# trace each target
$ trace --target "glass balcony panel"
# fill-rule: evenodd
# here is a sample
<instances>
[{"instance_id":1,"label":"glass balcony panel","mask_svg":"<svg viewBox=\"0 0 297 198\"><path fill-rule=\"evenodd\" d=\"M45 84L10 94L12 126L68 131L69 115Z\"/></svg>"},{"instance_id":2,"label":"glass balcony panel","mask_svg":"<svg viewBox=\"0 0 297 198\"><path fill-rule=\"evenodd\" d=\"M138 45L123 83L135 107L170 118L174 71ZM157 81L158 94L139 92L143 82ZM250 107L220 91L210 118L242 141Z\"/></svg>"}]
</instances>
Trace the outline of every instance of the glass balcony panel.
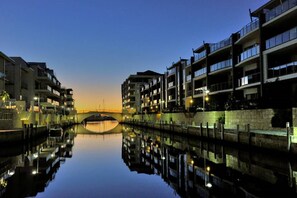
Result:
<instances>
[{"instance_id":1,"label":"glass balcony panel","mask_svg":"<svg viewBox=\"0 0 297 198\"><path fill-rule=\"evenodd\" d=\"M266 22L270 21L271 20L285 12L294 7L297 5L297 0L286 0L288 1L283 1L282 4L277 6L266 13L265 16Z\"/></svg>"},{"instance_id":2,"label":"glass balcony panel","mask_svg":"<svg viewBox=\"0 0 297 198\"><path fill-rule=\"evenodd\" d=\"M254 21L250 23L241 29L239 34L240 38L244 36L250 32L258 28L259 26L259 21L257 20L255 21Z\"/></svg>"},{"instance_id":3,"label":"glass balcony panel","mask_svg":"<svg viewBox=\"0 0 297 198\"><path fill-rule=\"evenodd\" d=\"M290 40L291 40L297 37L297 28L294 28L289 31L290 33L290 37L289 35Z\"/></svg>"},{"instance_id":4,"label":"glass balcony panel","mask_svg":"<svg viewBox=\"0 0 297 198\"><path fill-rule=\"evenodd\" d=\"M206 68L203 68L198 70L194 73L195 78L196 77L200 76L206 73Z\"/></svg>"},{"instance_id":5,"label":"glass balcony panel","mask_svg":"<svg viewBox=\"0 0 297 198\"><path fill-rule=\"evenodd\" d=\"M254 47L248 49L241 53L241 55L239 57L240 60L238 61L240 62L246 59L250 58L259 54L259 45L255 45Z\"/></svg>"},{"instance_id":6,"label":"glass balcony panel","mask_svg":"<svg viewBox=\"0 0 297 198\"><path fill-rule=\"evenodd\" d=\"M290 74L295 73L297 73L297 62L295 62L297 61L293 62L282 65L271 68L268 69L268 76L269 78L281 76Z\"/></svg>"}]
</instances>

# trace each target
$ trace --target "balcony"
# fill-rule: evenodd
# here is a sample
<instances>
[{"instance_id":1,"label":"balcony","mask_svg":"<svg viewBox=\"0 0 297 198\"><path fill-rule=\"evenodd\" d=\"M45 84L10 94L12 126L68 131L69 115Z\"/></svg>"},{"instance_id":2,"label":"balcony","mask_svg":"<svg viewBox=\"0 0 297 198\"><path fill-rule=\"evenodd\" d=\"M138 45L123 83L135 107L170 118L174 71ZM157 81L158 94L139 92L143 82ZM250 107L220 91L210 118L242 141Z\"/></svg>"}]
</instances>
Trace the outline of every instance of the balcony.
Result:
<instances>
[{"instance_id":1,"label":"balcony","mask_svg":"<svg viewBox=\"0 0 297 198\"><path fill-rule=\"evenodd\" d=\"M191 75L187 75L186 78L186 82L190 82L191 80Z\"/></svg>"},{"instance_id":2,"label":"balcony","mask_svg":"<svg viewBox=\"0 0 297 198\"><path fill-rule=\"evenodd\" d=\"M171 101L175 100L175 96L173 95L169 95L168 98L169 101Z\"/></svg>"},{"instance_id":3,"label":"balcony","mask_svg":"<svg viewBox=\"0 0 297 198\"><path fill-rule=\"evenodd\" d=\"M196 71L195 70L194 77L202 76L200 75L206 74L206 67L200 69Z\"/></svg>"},{"instance_id":4,"label":"balcony","mask_svg":"<svg viewBox=\"0 0 297 198\"><path fill-rule=\"evenodd\" d=\"M168 82L168 88L174 87L174 82L170 82L169 84Z\"/></svg>"},{"instance_id":5,"label":"balcony","mask_svg":"<svg viewBox=\"0 0 297 198\"><path fill-rule=\"evenodd\" d=\"M281 5L279 5L276 7L272 9L266 13L265 14L265 18L266 22L267 22L273 19L287 11L292 8L296 6L297 4L297 0L286 0L288 1L283 1Z\"/></svg>"},{"instance_id":6,"label":"balcony","mask_svg":"<svg viewBox=\"0 0 297 198\"><path fill-rule=\"evenodd\" d=\"M241 53L239 57L238 58L238 62L242 62L243 61L259 54L259 46L257 43L255 46L248 49Z\"/></svg>"},{"instance_id":7,"label":"balcony","mask_svg":"<svg viewBox=\"0 0 297 198\"><path fill-rule=\"evenodd\" d=\"M226 82L218 83L211 85L210 86L210 92L220 91L230 89L232 88L232 82L230 81L231 82Z\"/></svg>"},{"instance_id":8,"label":"balcony","mask_svg":"<svg viewBox=\"0 0 297 198\"><path fill-rule=\"evenodd\" d=\"M176 68L173 68L168 71L168 75L172 75L176 73Z\"/></svg>"},{"instance_id":9,"label":"balcony","mask_svg":"<svg viewBox=\"0 0 297 198\"><path fill-rule=\"evenodd\" d=\"M268 69L268 78L278 77L281 76L290 74L297 73L297 61L296 61L294 62L293 62L282 65L271 68Z\"/></svg>"},{"instance_id":10,"label":"balcony","mask_svg":"<svg viewBox=\"0 0 297 198\"><path fill-rule=\"evenodd\" d=\"M205 57L206 57L206 50L203 51L194 55L194 62L195 62Z\"/></svg>"},{"instance_id":11,"label":"balcony","mask_svg":"<svg viewBox=\"0 0 297 198\"><path fill-rule=\"evenodd\" d=\"M232 65L232 59L229 59L224 61L211 65L210 68L210 72L212 72L226 68L231 67Z\"/></svg>"},{"instance_id":12,"label":"balcony","mask_svg":"<svg viewBox=\"0 0 297 198\"><path fill-rule=\"evenodd\" d=\"M255 21L254 21L245 26L240 30L239 34L240 38L244 37L246 35L256 29L259 28L259 21L257 20Z\"/></svg>"},{"instance_id":13,"label":"balcony","mask_svg":"<svg viewBox=\"0 0 297 198\"><path fill-rule=\"evenodd\" d=\"M260 73L256 73L254 74L250 74L252 75L245 76L239 79L238 80L238 87L239 87L250 84L258 82L260 82Z\"/></svg>"},{"instance_id":14,"label":"balcony","mask_svg":"<svg viewBox=\"0 0 297 198\"><path fill-rule=\"evenodd\" d=\"M295 27L291 29L278 35L267 40L266 41L266 49L269 49L282 44L297 38L297 27Z\"/></svg>"},{"instance_id":15,"label":"balcony","mask_svg":"<svg viewBox=\"0 0 297 198\"><path fill-rule=\"evenodd\" d=\"M186 66L191 66L191 59L187 60L187 62Z\"/></svg>"},{"instance_id":16,"label":"balcony","mask_svg":"<svg viewBox=\"0 0 297 198\"><path fill-rule=\"evenodd\" d=\"M212 53L218 50L231 45L231 38L227 38L229 39L226 39L217 43L213 44L210 45L210 53Z\"/></svg>"}]
</instances>

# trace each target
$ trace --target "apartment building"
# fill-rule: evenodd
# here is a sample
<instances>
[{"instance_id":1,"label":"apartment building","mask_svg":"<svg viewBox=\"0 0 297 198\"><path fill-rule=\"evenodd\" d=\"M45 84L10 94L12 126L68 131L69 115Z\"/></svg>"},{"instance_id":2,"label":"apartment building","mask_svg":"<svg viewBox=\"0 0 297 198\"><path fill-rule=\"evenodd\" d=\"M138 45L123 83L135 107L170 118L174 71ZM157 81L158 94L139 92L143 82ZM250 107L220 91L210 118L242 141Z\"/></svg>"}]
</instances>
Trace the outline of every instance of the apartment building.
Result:
<instances>
[{"instance_id":1,"label":"apartment building","mask_svg":"<svg viewBox=\"0 0 297 198\"><path fill-rule=\"evenodd\" d=\"M204 43L193 51L193 55L188 59L182 59L168 67L165 76L165 103L163 111L168 111L172 112L189 110L194 111L217 110L245 109L262 108L290 108L297 105L297 35L297 0L287 0L283 1L275 0L271 0L250 14L251 22L235 33L230 33L230 36L216 43ZM144 85L142 98L143 102L143 108L150 108L148 101L151 102L150 95L150 85Z\"/></svg>"},{"instance_id":2,"label":"apartment building","mask_svg":"<svg viewBox=\"0 0 297 198\"><path fill-rule=\"evenodd\" d=\"M6 82L5 84L6 78L6 65L9 64L14 64L14 60L13 60L6 55L0 51L0 92L4 91L6 87L5 86Z\"/></svg>"},{"instance_id":3,"label":"apartment building","mask_svg":"<svg viewBox=\"0 0 297 198\"><path fill-rule=\"evenodd\" d=\"M53 70L48 68L45 62L29 62L30 67L34 70L35 86L34 85L35 93L36 98L37 97L38 101L40 104L41 108L48 110L61 110L59 109L60 99L60 94L61 84L57 79L55 75Z\"/></svg>"},{"instance_id":4,"label":"apartment building","mask_svg":"<svg viewBox=\"0 0 297 198\"><path fill-rule=\"evenodd\" d=\"M123 112L134 113L141 113L142 110L141 105L142 104L141 99L141 88L147 84L149 83L152 78L157 77L157 78L161 76L161 74L148 70L149 71L142 72L138 72L135 74L131 75L125 80L121 86L122 98L122 108Z\"/></svg>"},{"instance_id":5,"label":"apartment building","mask_svg":"<svg viewBox=\"0 0 297 198\"><path fill-rule=\"evenodd\" d=\"M185 68L187 63L187 59L180 59L178 62L174 63L169 67L167 68L166 77L166 85L165 87L167 92L166 95L166 104L165 106L166 110L171 111L180 111L184 109L185 107L185 72Z\"/></svg>"},{"instance_id":6,"label":"apartment building","mask_svg":"<svg viewBox=\"0 0 297 198\"><path fill-rule=\"evenodd\" d=\"M73 111L75 111L74 102L75 102L73 96L73 89L69 88L62 87L60 91L60 101L61 113L65 115L73 114Z\"/></svg>"},{"instance_id":7,"label":"apartment building","mask_svg":"<svg viewBox=\"0 0 297 198\"><path fill-rule=\"evenodd\" d=\"M30 107L31 102L34 101L35 94L34 91L34 72L27 62L20 57L11 57L11 59L15 62L13 63L7 63L6 66L7 75L6 86L6 90L9 94L12 99L17 101L21 101L21 100L26 102L26 109L29 109Z\"/></svg>"},{"instance_id":8,"label":"apartment building","mask_svg":"<svg viewBox=\"0 0 297 198\"><path fill-rule=\"evenodd\" d=\"M240 31L230 35L230 37L217 43L205 43L201 46L193 51L193 56L189 60L185 71L186 87L186 106L192 105L198 109L209 110L241 109L258 108L288 108L296 105L296 75L297 56L296 51L297 23L296 19L297 13L297 1L293 0L281 1L273 0L251 13L251 22L243 27Z\"/></svg>"},{"instance_id":9,"label":"apartment building","mask_svg":"<svg viewBox=\"0 0 297 198\"><path fill-rule=\"evenodd\" d=\"M161 75L151 78L148 82L141 86L141 112L144 113L157 113L162 111L165 107L165 75Z\"/></svg>"}]
</instances>

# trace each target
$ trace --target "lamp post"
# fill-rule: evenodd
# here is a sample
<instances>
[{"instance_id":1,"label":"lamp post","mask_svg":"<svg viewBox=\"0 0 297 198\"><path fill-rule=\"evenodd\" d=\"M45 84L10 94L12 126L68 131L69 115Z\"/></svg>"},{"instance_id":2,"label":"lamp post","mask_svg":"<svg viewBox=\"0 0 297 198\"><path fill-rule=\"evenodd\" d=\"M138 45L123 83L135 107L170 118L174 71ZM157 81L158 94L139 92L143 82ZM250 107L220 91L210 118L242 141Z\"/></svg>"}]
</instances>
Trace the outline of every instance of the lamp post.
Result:
<instances>
[{"instance_id":1,"label":"lamp post","mask_svg":"<svg viewBox=\"0 0 297 198\"><path fill-rule=\"evenodd\" d=\"M35 102L36 100L38 104L38 126L40 123L40 97L35 96L34 98Z\"/></svg>"},{"instance_id":2,"label":"lamp post","mask_svg":"<svg viewBox=\"0 0 297 198\"><path fill-rule=\"evenodd\" d=\"M203 113L205 110L205 102L208 102L209 100L208 95L207 95L209 92L209 90L207 90L206 86L204 90L203 88Z\"/></svg>"},{"instance_id":3,"label":"lamp post","mask_svg":"<svg viewBox=\"0 0 297 198\"><path fill-rule=\"evenodd\" d=\"M203 87L195 89L195 90L199 90L203 92L203 113L205 110L205 102L208 102L209 100L208 93L211 92L207 89L206 85L205 87Z\"/></svg>"}]
</instances>

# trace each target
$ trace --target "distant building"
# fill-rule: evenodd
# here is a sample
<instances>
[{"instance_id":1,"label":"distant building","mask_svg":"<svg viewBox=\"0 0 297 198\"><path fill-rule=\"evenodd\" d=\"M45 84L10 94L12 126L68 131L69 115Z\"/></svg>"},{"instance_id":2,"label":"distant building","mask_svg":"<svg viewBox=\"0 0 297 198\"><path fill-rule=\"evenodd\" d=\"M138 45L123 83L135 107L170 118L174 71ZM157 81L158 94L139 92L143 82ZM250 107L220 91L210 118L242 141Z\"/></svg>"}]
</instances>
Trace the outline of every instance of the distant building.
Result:
<instances>
[{"instance_id":1,"label":"distant building","mask_svg":"<svg viewBox=\"0 0 297 198\"><path fill-rule=\"evenodd\" d=\"M66 115L73 114L75 111L74 101L73 94L73 89L69 88L62 87L60 93L60 104L62 113Z\"/></svg>"},{"instance_id":2,"label":"distant building","mask_svg":"<svg viewBox=\"0 0 297 198\"><path fill-rule=\"evenodd\" d=\"M141 91L140 89L141 95L141 112L144 113L157 113L163 111L165 108L165 98L166 100L165 91L165 75L160 75L150 79L148 82L141 86Z\"/></svg>"},{"instance_id":3,"label":"distant building","mask_svg":"<svg viewBox=\"0 0 297 198\"><path fill-rule=\"evenodd\" d=\"M148 71L142 72L137 72L137 74L131 75L125 80L121 86L122 96L122 106L123 112L136 113L141 113L141 89L145 84L149 83L152 78L161 76L163 75L149 70Z\"/></svg>"}]
</instances>

